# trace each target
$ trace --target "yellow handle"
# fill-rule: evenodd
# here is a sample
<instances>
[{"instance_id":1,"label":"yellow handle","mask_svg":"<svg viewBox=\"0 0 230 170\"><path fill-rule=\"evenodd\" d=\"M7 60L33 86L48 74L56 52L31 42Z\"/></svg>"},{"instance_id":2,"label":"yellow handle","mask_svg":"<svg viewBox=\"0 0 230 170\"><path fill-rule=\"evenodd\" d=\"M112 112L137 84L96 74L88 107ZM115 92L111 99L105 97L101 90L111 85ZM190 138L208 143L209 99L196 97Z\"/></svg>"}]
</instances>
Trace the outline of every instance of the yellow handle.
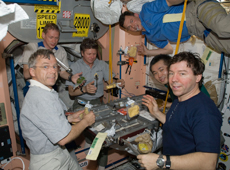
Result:
<instances>
[{"instance_id":1,"label":"yellow handle","mask_svg":"<svg viewBox=\"0 0 230 170\"><path fill-rule=\"evenodd\" d=\"M182 16L180 24L178 36L177 43L176 47L175 54L177 54L179 49L180 41L183 28L184 21L186 8L187 6L187 0L185 0L184 3L183 13ZM169 87L167 93L164 106L163 113L165 113L166 106L169 92Z\"/></svg>"}]
</instances>

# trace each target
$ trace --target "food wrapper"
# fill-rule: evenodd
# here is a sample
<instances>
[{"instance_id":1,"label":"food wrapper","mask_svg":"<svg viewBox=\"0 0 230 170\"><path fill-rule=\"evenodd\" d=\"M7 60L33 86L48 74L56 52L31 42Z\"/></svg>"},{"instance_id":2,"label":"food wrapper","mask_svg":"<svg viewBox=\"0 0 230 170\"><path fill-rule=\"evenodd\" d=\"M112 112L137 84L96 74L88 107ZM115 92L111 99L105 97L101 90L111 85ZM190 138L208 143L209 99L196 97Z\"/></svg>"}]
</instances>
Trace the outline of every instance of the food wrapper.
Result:
<instances>
[{"instance_id":1,"label":"food wrapper","mask_svg":"<svg viewBox=\"0 0 230 170\"><path fill-rule=\"evenodd\" d=\"M79 77L77 80L76 84L74 85L73 90L74 90L82 84L86 82L85 77Z\"/></svg>"},{"instance_id":2,"label":"food wrapper","mask_svg":"<svg viewBox=\"0 0 230 170\"><path fill-rule=\"evenodd\" d=\"M140 109L139 105L134 101L129 99L128 97L128 101L126 105L127 111L127 118L130 119L139 115Z\"/></svg>"},{"instance_id":3,"label":"food wrapper","mask_svg":"<svg viewBox=\"0 0 230 170\"><path fill-rule=\"evenodd\" d=\"M164 101L161 99L156 99L156 101L159 109L160 108L163 106L164 106Z\"/></svg>"},{"instance_id":4,"label":"food wrapper","mask_svg":"<svg viewBox=\"0 0 230 170\"><path fill-rule=\"evenodd\" d=\"M141 153L150 153L152 150L153 143L151 139L150 134L146 133L144 134L143 134L139 136L135 139L135 142L138 142L138 151Z\"/></svg>"},{"instance_id":5,"label":"food wrapper","mask_svg":"<svg viewBox=\"0 0 230 170\"><path fill-rule=\"evenodd\" d=\"M136 58L137 54L137 47L135 46L130 46L128 49L127 54L128 52L129 57L131 57Z\"/></svg>"}]
</instances>

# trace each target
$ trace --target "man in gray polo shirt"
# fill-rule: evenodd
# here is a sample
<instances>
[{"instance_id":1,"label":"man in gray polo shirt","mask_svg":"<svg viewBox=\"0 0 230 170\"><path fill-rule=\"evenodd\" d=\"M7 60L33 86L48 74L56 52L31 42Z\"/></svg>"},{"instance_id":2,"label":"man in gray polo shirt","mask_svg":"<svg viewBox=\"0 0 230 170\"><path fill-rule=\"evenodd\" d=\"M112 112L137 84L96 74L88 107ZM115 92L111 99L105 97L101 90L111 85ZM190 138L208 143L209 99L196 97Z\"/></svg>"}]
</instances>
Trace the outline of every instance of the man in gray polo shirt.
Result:
<instances>
[{"instance_id":1,"label":"man in gray polo shirt","mask_svg":"<svg viewBox=\"0 0 230 170\"><path fill-rule=\"evenodd\" d=\"M70 96L77 96L73 105L73 110L83 107L84 106L79 105L77 99L81 99L86 101L90 101L90 104L101 104L103 103L102 99L104 92L104 81L108 81L109 79L109 68L108 64L103 61L96 58L98 51L98 46L97 41L89 38L87 38L82 41L80 48L82 57L82 59L76 60L78 61L71 65L71 69L73 70L73 73L77 73L82 72L82 76L85 77L86 81L86 85L82 86L74 91L73 87L74 83L66 81L66 85L68 85L68 88ZM100 154L97 161L98 161L99 166L98 170L104 170L106 165L107 165L107 158L108 150L109 149L105 148L100 151ZM117 79L116 82L121 84L118 86L123 87L124 87L125 83L123 79ZM91 140L86 136L85 138L86 142L86 146L84 147L90 146ZM97 86L98 87L95 87L94 82L95 81L94 76L96 74L98 75ZM113 76L114 78L114 73Z\"/></svg>"},{"instance_id":2,"label":"man in gray polo shirt","mask_svg":"<svg viewBox=\"0 0 230 170\"><path fill-rule=\"evenodd\" d=\"M68 88L70 96L77 96L78 99L82 99L86 101L90 101L91 104L99 104L103 103L102 101L102 97L104 93L104 84L103 80L108 82L109 78L109 66L105 61L99 60L96 58L98 50L98 46L97 41L89 38L87 38L82 41L80 48L82 57L82 59L76 60L78 61L71 65L71 69L72 69L74 74L82 72L82 76L85 77L86 81L86 85L79 88L75 90L73 88L74 84L71 82L66 81L66 85L68 85ZM123 87L126 85L123 79L118 79L114 82L118 83L122 83L118 86ZM96 88L94 84L95 79L94 77L96 73L98 75L97 86ZM78 108L77 100L76 99L72 109L76 109L77 106ZM115 76L113 73L113 77Z\"/></svg>"},{"instance_id":3,"label":"man in gray polo shirt","mask_svg":"<svg viewBox=\"0 0 230 170\"><path fill-rule=\"evenodd\" d=\"M95 116L92 111L88 114L83 116L83 119L78 118L80 114L84 113L84 111L80 111L66 117L63 111L67 109L64 103L62 102L57 93L52 87L55 84L58 77L58 68L56 59L52 51L43 49L40 49L30 57L28 64L30 73L32 77L30 81L31 84L28 92L23 102L20 118L20 123L22 131L22 134L30 151L30 165L29 169L34 170L82 170L79 165L70 155L64 146L66 144L78 137L86 127L92 125L95 121ZM75 123L72 127L69 123Z\"/></svg>"}]
</instances>

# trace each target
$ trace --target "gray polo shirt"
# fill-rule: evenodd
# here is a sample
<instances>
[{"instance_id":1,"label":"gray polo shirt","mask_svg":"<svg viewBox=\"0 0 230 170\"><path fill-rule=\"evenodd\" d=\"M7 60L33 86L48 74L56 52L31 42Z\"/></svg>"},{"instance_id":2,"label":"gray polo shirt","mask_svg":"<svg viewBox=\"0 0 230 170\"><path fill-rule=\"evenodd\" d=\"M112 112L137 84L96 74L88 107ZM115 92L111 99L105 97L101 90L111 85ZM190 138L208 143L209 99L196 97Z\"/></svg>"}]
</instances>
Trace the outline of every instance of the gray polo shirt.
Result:
<instances>
[{"instance_id":1,"label":"gray polo shirt","mask_svg":"<svg viewBox=\"0 0 230 170\"><path fill-rule=\"evenodd\" d=\"M29 146L31 154L38 155L48 153L58 148L59 146L57 143L62 139L68 135L71 130L71 126L66 118L64 114L64 110L67 110L66 106L61 100L58 95L58 94L55 90L51 89L37 81L33 80L29 80L31 84L29 90L24 99L21 111L20 119L20 123L23 137L26 141L28 148Z\"/></svg>"},{"instance_id":2,"label":"gray polo shirt","mask_svg":"<svg viewBox=\"0 0 230 170\"><path fill-rule=\"evenodd\" d=\"M31 55L39 49L46 49L42 41L38 43L31 43L27 44L24 48L22 60L22 64L28 64L28 61ZM58 45L52 50L55 56L56 57L68 67L69 67L67 56L67 54L64 48L59 45ZM66 70L62 68L61 68L62 71Z\"/></svg>"},{"instance_id":3,"label":"gray polo shirt","mask_svg":"<svg viewBox=\"0 0 230 170\"><path fill-rule=\"evenodd\" d=\"M106 81L110 80L109 79L109 65L104 61L96 59L94 62L93 66L92 68L83 61L83 59L80 59L75 62L75 63L71 65L72 73L74 74L78 73L83 72L82 76L86 78L86 82L85 85L95 80L94 77L94 76L97 72L98 78L98 88L95 94L86 94L80 95L80 97L86 100L93 100L103 96L104 92L104 87L103 80ZM67 81L66 82L67 87L69 85L73 86L75 85L71 82ZM114 72L113 74L113 78L115 76Z\"/></svg>"}]
</instances>

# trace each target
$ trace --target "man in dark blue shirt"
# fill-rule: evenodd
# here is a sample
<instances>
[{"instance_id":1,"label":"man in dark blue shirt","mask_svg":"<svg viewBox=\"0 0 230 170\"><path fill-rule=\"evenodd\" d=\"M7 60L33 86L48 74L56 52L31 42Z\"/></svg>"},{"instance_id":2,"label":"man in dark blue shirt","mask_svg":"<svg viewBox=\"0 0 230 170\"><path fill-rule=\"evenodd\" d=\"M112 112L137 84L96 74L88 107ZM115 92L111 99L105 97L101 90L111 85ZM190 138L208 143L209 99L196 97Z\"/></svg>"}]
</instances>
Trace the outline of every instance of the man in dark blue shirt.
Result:
<instances>
[{"instance_id":1,"label":"man in dark blue shirt","mask_svg":"<svg viewBox=\"0 0 230 170\"><path fill-rule=\"evenodd\" d=\"M172 105L166 115L159 111L156 100L152 96L146 95L143 99L143 104L147 106L152 116L158 119L163 125L163 155L159 155L152 153L144 155L140 155L137 157L142 166L148 169L154 169L166 167L166 168L179 169L202 169L215 170L217 161L217 158L220 151L220 130L222 123L222 116L212 100L206 95L200 91L199 86L202 82L202 76L205 66L199 57L189 52L183 52L174 56L170 62L169 66L169 85L173 92L178 98L173 101Z\"/></svg>"}]
</instances>

